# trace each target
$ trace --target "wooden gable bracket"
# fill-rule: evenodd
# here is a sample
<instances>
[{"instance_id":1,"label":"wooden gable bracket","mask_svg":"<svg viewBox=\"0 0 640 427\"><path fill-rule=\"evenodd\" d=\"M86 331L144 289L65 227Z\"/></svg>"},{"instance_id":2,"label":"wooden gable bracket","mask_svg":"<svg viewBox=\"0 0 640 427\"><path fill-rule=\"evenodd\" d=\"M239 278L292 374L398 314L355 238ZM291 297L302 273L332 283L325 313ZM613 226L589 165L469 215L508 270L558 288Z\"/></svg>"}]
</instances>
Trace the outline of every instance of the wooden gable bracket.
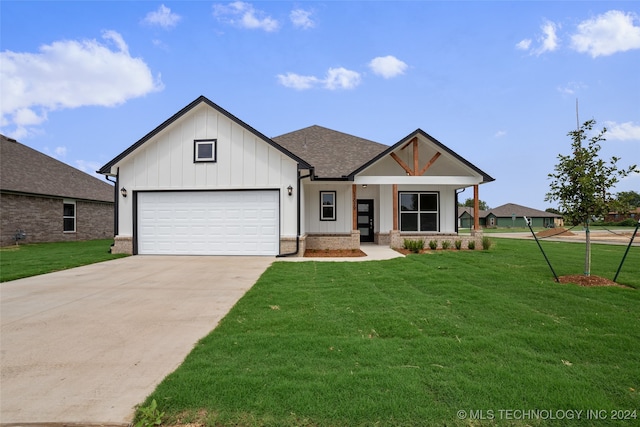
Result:
<instances>
[{"instance_id":1,"label":"wooden gable bracket","mask_svg":"<svg viewBox=\"0 0 640 427\"><path fill-rule=\"evenodd\" d=\"M418 141L417 137L414 137L406 144L400 149L403 150L413 143L413 170L398 156L394 152L390 153L391 157L406 171L408 175L413 176L422 176L433 164L440 156L442 154L438 151L423 168L418 172L419 158Z\"/></svg>"}]
</instances>

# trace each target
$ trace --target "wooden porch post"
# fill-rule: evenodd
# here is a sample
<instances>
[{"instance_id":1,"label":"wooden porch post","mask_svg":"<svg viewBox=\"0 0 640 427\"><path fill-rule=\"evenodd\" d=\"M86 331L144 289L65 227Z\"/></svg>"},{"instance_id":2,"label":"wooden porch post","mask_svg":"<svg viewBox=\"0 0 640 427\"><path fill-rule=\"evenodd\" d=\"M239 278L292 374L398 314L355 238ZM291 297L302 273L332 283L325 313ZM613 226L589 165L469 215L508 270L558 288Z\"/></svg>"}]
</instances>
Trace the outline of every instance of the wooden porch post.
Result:
<instances>
[{"instance_id":1,"label":"wooden porch post","mask_svg":"<svg viewBox=\"0 0 640 427\"><path fill-rule=\"evenodd\" d=\"M393 230L398 230L398 188L397 184L393 184L392 186L393 208Z\"/></svg>"},{"instance_id":2,"label":"wooden porch post","mask_svg":"<svg viewBox=\"0 0 640 427\"><path fill-rule=\"evenodd\" d=\"M353 183L352 188L352 222L353 222L352 226L352 230L354 230L358 229L357 222L357 185Z\"/></svg>"},{"instance_id":3,"label":"wooden porch post","mask_svg":"<svg viewBox=\"0 0 640 427\"><path fill-rule=\"evenodd\" d=\"M474 231L479 231L479 185L477 184L475 185L474 186Z\"/></svg>"}]
</instances>

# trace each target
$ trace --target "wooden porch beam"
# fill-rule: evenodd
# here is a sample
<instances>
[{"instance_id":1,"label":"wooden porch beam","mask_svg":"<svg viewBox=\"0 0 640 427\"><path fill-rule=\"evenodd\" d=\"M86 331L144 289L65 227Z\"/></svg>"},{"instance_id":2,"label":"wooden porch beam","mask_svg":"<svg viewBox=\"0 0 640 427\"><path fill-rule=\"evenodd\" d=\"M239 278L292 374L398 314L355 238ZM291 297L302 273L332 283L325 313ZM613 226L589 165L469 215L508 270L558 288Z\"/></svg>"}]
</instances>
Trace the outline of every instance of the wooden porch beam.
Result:
<instances>
[{"instance_id":1,"label":"wooden porch beam","mask_svg":"<svg viewBox=\"0 0 640 427\"><path fill-rule=\"evenodd\" d=\"M414 138L413 149L413 161L414 165L413 172L412 176L417 176L419 161L419 149L418 142L417 138Z\"/></svg>"},{"instance_id":2,"label":"wooden porch beam","mask_svg":"<svg viewBox=\"0 0 640 427\"><path fill-rule=\"evenodd\" d=\"M413 143L417 143L417 137L414 137L404 145L401 149L402 150L403 150Z\"/></svg>"},{"instance_id":3,"label":"wooden porch beam","mask_svg":"<svg viewBox=\"0 0 640 427\"><path fill-rule=\"evenodd\" d=\"M406 171L408 175L414 175L413 171L410 168L401 158L394 153L393 152L390 154L393 159Z\"/></svg>"},{"instance_id":4,"label":"wooden porch beam","mask_svg":"<svg viewBox=\"0 0 640 427\"><path fill-rule=\"evenodd\" d=\"M357 185L353 183L352 188L352 230L354 230L358 229L357 222Z\"/></svg>"},{"instance_id":5,"label":"wooden porch beam","mask_svg":"<svg viewBox=\"0 0 640 427\"><path fill-rule=\"evenodd\" d=\"M431 159L423 168L419 173L418 175L420 176L424 174L428 169L428 168L432 166L435 161L440 157L441 153L439 152L437 152Z\"/></svg>"}]
</instances>

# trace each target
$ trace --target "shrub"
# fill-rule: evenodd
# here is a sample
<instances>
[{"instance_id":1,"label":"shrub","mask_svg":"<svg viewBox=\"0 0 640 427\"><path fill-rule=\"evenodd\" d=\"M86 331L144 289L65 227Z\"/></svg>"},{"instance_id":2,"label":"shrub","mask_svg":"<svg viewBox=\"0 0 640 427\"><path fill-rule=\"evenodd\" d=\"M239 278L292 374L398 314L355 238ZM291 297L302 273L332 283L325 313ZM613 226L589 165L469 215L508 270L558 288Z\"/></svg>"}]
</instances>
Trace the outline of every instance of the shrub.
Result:
<instances>
[{"instance_id":1,"label":"shrub","mask_svg":"<svg viewBox=\"0 0 640 427\"><path fill-rule=\"evenodd\" d=\"M483 236L482 240L482 244L483 250L489 250L492 244L492 243L491 239L487 236Z\"/></svg>"},{"instance_id":2,"label":"shrub","mask_svg":"<svg viewBox=\"0 0 640 427\"><path fill-rule=\"evenodd\" d=\"M404 248L409 250L413 252L414 253L419 253L424 247L424 241L422 240L416 240L404 239Z\"/></svg>"},{"instance_id":3,"label":"shrub","mask_svg":"<svg viewBox=\"0 0 640 427\"><path fill-rule=\"evenodd\" d=\"M437 247L437 241L435 240L431 240L430 239L429 244L430 249L435 250Z\"/></svg>"},{"instance_id":4,"label":"shrub","mask_svg":"<svg viewBox=\"0 0 640 427\"><path fill-rule=\"evenodd\" d=\"M473 240L469 240L468 243L468 249L473 250L475 249L475 241Z\"/></svg>"},{"instance_id":5,"label":"shrub","mask_svg":"<svg viewBox=\"0 0 640 427\"><path fill-rule=\"evenodd\" d=\"M461 250L462 244L462 240L455 240L454 244L456 249L459 250Z\"/></svg>"},{"instance_id":6,"label":"shrub","mask_svg":"<svg viewBox=\"0 0 640 427\"><path fill-rule=\"evenodd\" d=\"M442 249L447 250L451 246L451 242L449 240L445 240L441 242L441 245Z\"/></svg>"}]
</instances>

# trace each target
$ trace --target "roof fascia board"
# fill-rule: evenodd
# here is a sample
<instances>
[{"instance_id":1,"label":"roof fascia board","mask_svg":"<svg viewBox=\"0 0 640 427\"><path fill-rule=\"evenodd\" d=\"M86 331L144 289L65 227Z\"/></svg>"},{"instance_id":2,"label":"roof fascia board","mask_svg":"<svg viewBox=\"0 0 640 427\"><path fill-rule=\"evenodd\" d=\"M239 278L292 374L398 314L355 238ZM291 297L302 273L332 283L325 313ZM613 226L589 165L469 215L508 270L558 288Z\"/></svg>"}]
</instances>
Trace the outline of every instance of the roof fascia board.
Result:
<instances>
[{"instance_id":1,"label":"roof fascia board","mask_svg":"<svg viewBox=\"0 0 640 427\"><path fill-rule=\"evenodd\" d=\"M479 183L486 183L496 180L465 159L425 132L421 129L418 129L411 133L404 138L381 153L354 171L348 176L352 177L355 176L381 159L393 152L399 147L403 146L419 135L425 138L434 144L441 150L449 154L469 168L478 173L482 177L482 181Z\"/></svg>"},{"instance_id":2,"label":"roof fascia board","mask_svg":"<svg viewBox=\"0 0 640 427\"><path fill-rule=\"evenodd\" d=\"M354 184L369 184L373 185L394 184L410 184L433 185L445 185L464 186L466 187L479 184L481 183L481 179L473 176L356 176L354 180Z\"/></svg>"},{"instance_id":3,"label":"roof fascia board","mask_svg":"<svg viewBox=\"0 0 640 427\"><path fill-rule=\"evenodd\" d=\"M111 168L146 142L161 132L201 103L205 103L220 113L238 124L261 139L298 163L298 168L304 169L312 167L305 161L278 144L274 141L211 101L202 95L196 99L154 129L102 167L96 172L106 175L112 175Z\"/></svg>"}]
</instances>

